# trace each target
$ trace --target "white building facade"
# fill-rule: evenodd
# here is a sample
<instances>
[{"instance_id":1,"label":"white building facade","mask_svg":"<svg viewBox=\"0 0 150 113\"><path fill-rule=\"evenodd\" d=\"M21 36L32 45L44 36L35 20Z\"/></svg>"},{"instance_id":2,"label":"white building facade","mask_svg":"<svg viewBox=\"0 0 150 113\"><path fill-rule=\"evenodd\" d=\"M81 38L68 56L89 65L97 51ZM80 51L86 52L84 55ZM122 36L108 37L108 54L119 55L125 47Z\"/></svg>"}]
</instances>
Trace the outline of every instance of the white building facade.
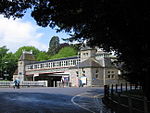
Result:
<instances>
[{"instance_id":1,"label":"white building facade","mask_svg":"<svg viewBox=\"0 0 150 113\"><path fill-rule=\"evenodd\" d=\"M77 56L66 58L52 60L42 61L35 61L35 59L32 53L33 52L23 52L23 53L18 62L18 75L14 75L14 78L18 77L22 81L33 81L44 80L48 81L48 86L53 87L57 87L59 83L64 82L69 85L67 86L77 87L81 87L79 86L86 87L97 87L102 86L108 84L116 84L120 82L122 82L121 81L118 76L118 71L119 71L112 62L111 59L112 58L111 54L101 51L103 50L87 47L83 47L85 48L82 48Z\"/></svg>"}]
</instances>

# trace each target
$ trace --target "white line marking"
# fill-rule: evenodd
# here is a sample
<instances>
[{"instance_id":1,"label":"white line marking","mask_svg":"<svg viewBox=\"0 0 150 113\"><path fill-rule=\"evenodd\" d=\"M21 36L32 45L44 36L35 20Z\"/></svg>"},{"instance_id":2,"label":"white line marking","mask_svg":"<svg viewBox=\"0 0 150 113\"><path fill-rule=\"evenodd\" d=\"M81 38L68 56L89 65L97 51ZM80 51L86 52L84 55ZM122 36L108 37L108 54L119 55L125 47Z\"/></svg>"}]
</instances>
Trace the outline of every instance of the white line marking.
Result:
<instances>
[{"instance_id":1,"label":"white line marking","mask_svg":"<svg viewBox=\"0 0 150 113\"><path fill-rule=\"evenodd\" d=\"M86 110L92 113L97 113L93 111L80 105L75 102L74 101L75 98L84 94L86 93L82 93L77 95L76 94L73 98L72 96L71 102L75 105L76 105L81 108Z\"/></svg>"}]
</instances>

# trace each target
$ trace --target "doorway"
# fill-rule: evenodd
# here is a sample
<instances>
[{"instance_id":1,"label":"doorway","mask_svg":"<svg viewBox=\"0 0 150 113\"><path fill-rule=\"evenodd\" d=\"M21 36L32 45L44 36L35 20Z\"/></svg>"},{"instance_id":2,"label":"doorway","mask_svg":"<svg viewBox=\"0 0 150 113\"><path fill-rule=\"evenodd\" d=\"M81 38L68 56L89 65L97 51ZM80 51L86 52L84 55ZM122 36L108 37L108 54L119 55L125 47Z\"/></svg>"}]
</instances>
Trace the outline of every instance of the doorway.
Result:
<instances>
[{"instance_id":1,"label":"doorway","mask_svg":"<svg viewBox=\"0 0 150 113\"><path fill-rule=\"evenodd\" d=\"M44 80L48 81L48 87L57 87L57 83L61 81L62 76L52 76L44 75L40 75L36 77L35 76L35 81Z\"/></svg>"}]
</instances>

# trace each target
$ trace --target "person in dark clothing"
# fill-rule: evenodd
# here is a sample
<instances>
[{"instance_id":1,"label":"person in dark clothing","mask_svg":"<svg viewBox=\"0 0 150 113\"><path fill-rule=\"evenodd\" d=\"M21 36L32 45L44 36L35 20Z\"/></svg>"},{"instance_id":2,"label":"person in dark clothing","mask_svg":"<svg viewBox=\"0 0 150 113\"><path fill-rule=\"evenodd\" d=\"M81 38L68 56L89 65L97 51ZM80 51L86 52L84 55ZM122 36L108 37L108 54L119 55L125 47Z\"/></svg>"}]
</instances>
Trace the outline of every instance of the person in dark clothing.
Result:
<instances>
[{"instance_id":1,"label":"person in dark clothing","mask_svg":"<svg viewBox=\"0 0 150 113\"><path fill-rule=\"evenodd\" d=\"M14 84L15 84L14 88L18 88L19 90L20 86L20 80L19 79L15 79Z\"/></svg>"}]
</instances>

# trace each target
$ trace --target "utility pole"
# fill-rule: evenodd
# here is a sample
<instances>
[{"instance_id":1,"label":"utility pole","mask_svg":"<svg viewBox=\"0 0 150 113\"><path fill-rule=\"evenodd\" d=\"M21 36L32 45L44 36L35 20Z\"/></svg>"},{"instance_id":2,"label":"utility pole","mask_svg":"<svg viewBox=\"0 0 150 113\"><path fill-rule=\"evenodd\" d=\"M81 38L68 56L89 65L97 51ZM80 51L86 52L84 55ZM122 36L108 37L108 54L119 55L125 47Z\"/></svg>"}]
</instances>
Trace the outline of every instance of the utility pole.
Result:
<instances>
[{"instance_id":1,"label":"utility pole","mask_svg":"<svg viewBox=\"0 0 150 113\"><path fill-rule=\"evenodd\" d=\"M78 73L77 80L78 84L77 84L79 88L80 84L79 79L80 75L79 64L80 60L79 55L79 51L78 54L78 65L77 63L78 67Z\"/></svg>"}]
</instances>

